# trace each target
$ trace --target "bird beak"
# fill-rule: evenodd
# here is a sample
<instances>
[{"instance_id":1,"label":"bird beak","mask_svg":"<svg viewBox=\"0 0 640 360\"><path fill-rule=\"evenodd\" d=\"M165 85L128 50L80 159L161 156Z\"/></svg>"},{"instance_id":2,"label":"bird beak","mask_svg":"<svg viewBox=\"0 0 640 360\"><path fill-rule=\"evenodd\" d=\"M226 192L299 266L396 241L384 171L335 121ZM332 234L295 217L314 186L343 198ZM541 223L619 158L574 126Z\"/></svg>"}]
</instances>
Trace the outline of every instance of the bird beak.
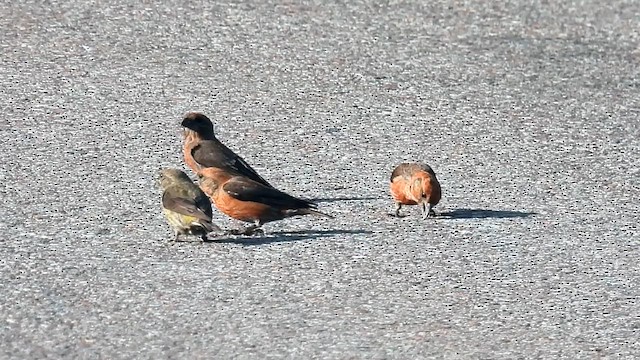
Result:
<instances>
[{"instance_id":1,"label":"bird beak","mask_svg":"<svg viewBox=\"0 0 640 360\"><path fill-rule=\"evenodd\" d=\"M422 209L422 216L423 220L426 220L428 218L431 211L432 205L426 201L424 199L421 203Z\"/></svg>"}]
</instances>

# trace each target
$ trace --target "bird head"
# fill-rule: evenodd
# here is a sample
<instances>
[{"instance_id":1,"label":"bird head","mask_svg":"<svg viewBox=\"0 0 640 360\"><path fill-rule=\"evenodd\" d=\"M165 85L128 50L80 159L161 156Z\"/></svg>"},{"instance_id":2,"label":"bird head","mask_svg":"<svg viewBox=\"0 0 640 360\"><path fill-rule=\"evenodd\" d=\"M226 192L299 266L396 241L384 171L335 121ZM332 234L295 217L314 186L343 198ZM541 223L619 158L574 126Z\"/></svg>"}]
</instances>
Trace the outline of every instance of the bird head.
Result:
<instances>
[{"instance_id":1,"label":"bird head","mask_svg":"<svg viewBox=\"0 0 640 360\"><path fill-rule=\"evenodd\" d=\"M172 184L176 182L182 181L186 181L191 182L191 181L187 174L180 170L172 168L165 168L160 171L160 184L162 188L165 188Z\"/></svg>"},{"instance_id":2,"label":"bird head","mask_svg":"<svg viewBox=\"0 0 640 360\"><path fill-rule=\"evenodd\" d=\"M185 115L181 124L183 127L196 133L203 139L212 139L214 136L214 130L213 125L211 121L208 117L201 113L197 112L190 112Z\"/></svg>"}]
</instances>

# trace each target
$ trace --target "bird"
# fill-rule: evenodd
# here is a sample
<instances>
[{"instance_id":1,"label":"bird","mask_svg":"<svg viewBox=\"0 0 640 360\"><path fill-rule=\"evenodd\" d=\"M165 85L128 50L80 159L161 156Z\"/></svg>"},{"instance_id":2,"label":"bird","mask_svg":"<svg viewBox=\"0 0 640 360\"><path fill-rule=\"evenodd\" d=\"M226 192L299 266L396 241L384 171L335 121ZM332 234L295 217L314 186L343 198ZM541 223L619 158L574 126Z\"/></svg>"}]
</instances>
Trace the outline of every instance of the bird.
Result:
<instances>
[{"instance_id":1,"label":"bird","mask_svg":"<svg viewBox=\"0 0 640 360\"><path fill-rule=\"evenodd\" d=\"M202 168L219 168L231 173L246 177L265 186L273 188L273 186L257 173L245 160L219 141L215 135L213 125L210 119L202 113L196 112L188 112L184 117L181 124L184 129L183 153L185 162L197 175Z\"/></svg>"},{"instance_id":2,"label":"bird","mask_svg":"<svg viewBox=\"0 0 640 360\"><path fill-rule=\"evenodd\" d=\"M160 171L160 185L163 190L162 199L163 212L167 222L174 228L175 237L174 241L178 241L180 235L186 234L197 235L201 236L203 241L207 241L207 234L215 230L220 230L219 227L212 223L212 207L209 199L197 185L193 183L186 173L180 170L171 168L165 168Z\"/></svg>"},{"instance_id":3,"label":"bird","mask_svg":"<svg viewBox=\"0 0 640 360\"><path fill-rule=\"evenodd\" d=\"M249 178L217 168L202 168L199 174L200 187L212 201L216 208L229 217L253 224L242 230L235 233L242 235L252 235L259 232L264 234L261 226L266 223L294 216L311 215L333 218L332 216L316 210L317 205L309 200L298 198Z\"/></svg>"},{"instance_id":4,"label":"bird","mask_svg":"<svg viewBox=\"0 0 640 360\"><path fill-rule=\"evenodd\" d=\"M418 163L402 163L395 168L391 175L390 189L391 194L397 205L395 212L395 216L400 217L400 210L403 205L421 205L422 211L422 218L425 219L431 216L436 216L432 208L439 203L441 196L441 187L435 173L429 165Z\"/></svg>"}]
</instances>

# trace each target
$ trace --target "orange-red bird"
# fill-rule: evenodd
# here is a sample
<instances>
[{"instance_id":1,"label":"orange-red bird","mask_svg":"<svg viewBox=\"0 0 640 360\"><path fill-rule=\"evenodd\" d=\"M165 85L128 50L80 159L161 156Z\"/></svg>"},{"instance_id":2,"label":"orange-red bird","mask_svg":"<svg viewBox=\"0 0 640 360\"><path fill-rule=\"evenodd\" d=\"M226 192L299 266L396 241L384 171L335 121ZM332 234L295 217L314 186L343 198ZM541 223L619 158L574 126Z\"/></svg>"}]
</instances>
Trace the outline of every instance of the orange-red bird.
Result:
<instances>
[{"instance_id":1,"label":"orange-red bird","mask_svg":"<svg viewBox=\"0 0 640 360\"><path fill-rule=\"evenodd\" d=\"M199 173L201 189L207 194L218 209L225 214L237 220L254 223L238 234L250 235L260 230L261 226L265 223L299 215L314 215L332 218L332 216L316 210L317 205L310 201L294 197L272 187L263 184L249 178L232 173L219 168L202 168Z\"/></svg>"},{"instance_id":2,"label":"orange-red bird","mask_svg":"<svg viewBox=\"0 0 640 360\"><path fill-rule=\"evenodd\" d=\"M185 129L184 138L183 151L185 162L197 175L202 168L218 168L237 175L245 177L268 187L273 187L252 168L246 161L223 144L215 137L213 125L209 118L201 113L195 112L189 112L185 116L181 124Z\"/></svg>"},{"instance_id":3,"label":"orange-red bird","mask_svg":"<svg viewBox=\"0 0 640 360\"><path fill-rule=\"evenodd\" d=\"M436 214L432 209L441 200L441 188L435 173L430 166L425 164L413 163L402 163L395 168L392 173L390 187L391 194L397 204L395 215L399 217L402 205L421 205L423 219Z\"/></svg>"}]
</instances>

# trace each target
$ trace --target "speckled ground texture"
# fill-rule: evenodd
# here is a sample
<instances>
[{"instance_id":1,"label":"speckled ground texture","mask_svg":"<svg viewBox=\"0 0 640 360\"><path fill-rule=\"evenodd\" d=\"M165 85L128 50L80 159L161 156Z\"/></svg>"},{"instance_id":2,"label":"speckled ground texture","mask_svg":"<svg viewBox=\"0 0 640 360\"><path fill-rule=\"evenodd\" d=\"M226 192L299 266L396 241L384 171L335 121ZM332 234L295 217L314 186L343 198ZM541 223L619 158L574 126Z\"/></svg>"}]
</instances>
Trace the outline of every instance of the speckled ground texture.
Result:
<instances>
[{"instance_id":1,"label":"speckled ground texture","mask_svg":"<svg viewBox=\"0 0 640 360\"><path fill-rule=\"evenodd\" d=\"M112 4L91 1L5 2L0 8L0 164L0 237L0 358L324 358L328 359L497 358L640 358L640 261L640 3L636 1L529 2L437 1L362 2L280 1L219 3L186 7L181 1L137 2L128 0ZM189 110L203 111L214 120L218 136L281 190L318 201L321 210L334 214L336 219L298 218L265 225L265 237L220 237L216 243L168 243L173 234L161 215L157 173L162 166L182 167L180 119ZM422 221L417 207L407 208L408 218L390 218L389 176L394 166L406 160L427 162L435 169L445 193L436 218ZM227 229L242 226L216 212L216 222Z\"/></svg>"}]
</instances>

